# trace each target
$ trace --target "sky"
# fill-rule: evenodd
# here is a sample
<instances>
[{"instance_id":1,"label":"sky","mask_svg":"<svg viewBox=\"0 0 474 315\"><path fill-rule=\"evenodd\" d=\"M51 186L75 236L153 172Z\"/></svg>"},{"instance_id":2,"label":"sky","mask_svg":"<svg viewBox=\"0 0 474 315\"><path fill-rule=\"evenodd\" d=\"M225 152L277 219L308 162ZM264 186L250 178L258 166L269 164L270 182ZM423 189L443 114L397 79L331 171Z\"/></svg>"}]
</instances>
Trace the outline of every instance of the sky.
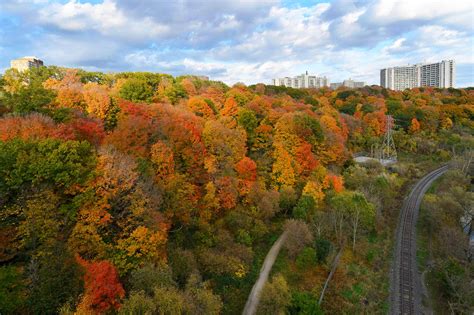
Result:
<instances>
[{"instance_id":1,"label":"sky","mask_svg":"<svg viewBox=\"0 0 474 315\"><path fill-rule=\"evenodd\" d=\"M311 74L325 76L333 83L349 78L379 85L379 70L387 67L454 59L456 63L456 87L474 86L474 0L307 0L298 1L286 0L88 0L0 0L0 72L7 70L11 59L33 55L43 60L45 64L81 68L93 71L148 71L180 75L184 74L207 75L213 80L220 80L230 84L241 82L248 84L270 83L272 78L297 75L307 71Z\"/></svg>"}]
</instances>

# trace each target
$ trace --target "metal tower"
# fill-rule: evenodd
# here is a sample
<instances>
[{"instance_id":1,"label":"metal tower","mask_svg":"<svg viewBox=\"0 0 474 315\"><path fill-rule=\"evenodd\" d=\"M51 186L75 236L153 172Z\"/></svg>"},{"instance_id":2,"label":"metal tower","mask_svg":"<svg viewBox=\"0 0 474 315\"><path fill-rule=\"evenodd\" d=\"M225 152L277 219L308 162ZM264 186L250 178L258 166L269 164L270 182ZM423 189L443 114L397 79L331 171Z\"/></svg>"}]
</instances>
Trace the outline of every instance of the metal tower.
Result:
<instances>
[{"instance_id":1,"label":"metal tower","mask_svg":"<svg viewBox=\"0 0 474 315\"><path fill-rule=\"evenodd\" d=\"M391 115L387 115L386 118L386 131L384 137L384 138L381 149L381 159L384 160L397 161L397 153L396 149L392 135L393 131L393 119Z\"/></svg>"}]
</instances>

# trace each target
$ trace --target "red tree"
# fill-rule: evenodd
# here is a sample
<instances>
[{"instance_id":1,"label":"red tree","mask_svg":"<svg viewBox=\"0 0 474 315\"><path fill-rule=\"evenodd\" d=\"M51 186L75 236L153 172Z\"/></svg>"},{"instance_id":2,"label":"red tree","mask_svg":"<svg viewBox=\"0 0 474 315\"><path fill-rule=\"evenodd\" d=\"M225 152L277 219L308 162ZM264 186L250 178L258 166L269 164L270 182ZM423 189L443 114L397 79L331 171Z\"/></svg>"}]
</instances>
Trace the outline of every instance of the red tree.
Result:
<instances>
[{"instance_id":1,"label":"red tree","mask_svg":"<svg viewBox=\"0 0 474 315\"><path fill-rule=\"evenodd\" d=\"M237 171L239 180L238 183L239 188L239 192L243 195L249 192L253 183L254 183L257 177L257 165L251 158L245 157L238 162L237 162L234 168Z\"/></svg>"},{"instance_id":2,"label":"red tree","mask_svg":"<svg viewBox=\"0 0 474 315\"><path fill-rule=\"evenodd\" d=\"M251 159L247 157L245 157L239 161L235 166L235 169L239 175L239 178L250 181L255 181L257 176L257 166L255 162Z\"/></svg>"},{"instance_id":3,"label":"red tree","mask_svg":"<svg viewBox=\"0 0 474 315\"><path fill-rule=\"evenodd\" d=\"M75 139L82 140L86 140L95 145L101 144L105 136L105 133L103 125L101 121L97 119L78 118L67 124L74 129Z\"/></svg>"},{"instance_id":4,"label":"red tree","mask_svg":"<svg viewBox=\"0 0 474 315\"><path fill-rule=\"evenodd\" d=\"M300 146L296 148L296 159L298 163L300 173L305 176L309 175L319 164L318 160L317 160L312 152L312 145L306 142L303 142Z\"/></svg>"},{"instance_id":5,"label":"red tree","mask_svg":"<svg viewBox=\"0 0 474 315\"><path fill-rule=\"evenodd\" d=\"M108 261L88 262L77 255L77 262L85 268L84 282L85 286L85 294L82 302L80 308L92 310L98 313L104 313L111 309L118 309L121 307L119 300L124 297L125 292L119 280L116 268Z\"/></svg>"}]
</instances>

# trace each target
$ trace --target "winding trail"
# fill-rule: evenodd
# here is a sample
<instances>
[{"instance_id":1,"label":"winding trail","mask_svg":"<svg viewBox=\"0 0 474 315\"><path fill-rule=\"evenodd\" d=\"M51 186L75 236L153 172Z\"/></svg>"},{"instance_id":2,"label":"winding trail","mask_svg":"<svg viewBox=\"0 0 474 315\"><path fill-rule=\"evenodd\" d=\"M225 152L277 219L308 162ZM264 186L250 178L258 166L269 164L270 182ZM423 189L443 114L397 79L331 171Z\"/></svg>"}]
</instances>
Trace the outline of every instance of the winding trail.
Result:
<instances>
[{"instance_id":1,"label":"winding trail","mask_svg":"<svg viewBox=\"0 0 474 315\"><path fill-rule=\"evenodd\" d=\"M266 256L262 267L260 271L259 277L252 289L246 303L242 315L252 315L256 313L257 308L260 298L261 292L264 286L268 279L269 274L274 263L282 246L286 239L288 231L284 231L273 245Z\"/></svg>"},{"instance_id":2,"label":"winding trail","mask_svg":"<svg viewBox=\"0 0 474 315\"><path fill-rule=\"evenodd\" d=\"M400 219L397 229L397 239L395 253L392 268L390 298L391 314L422 314L421 301L421 282L417 266L416 255L416 225L419 209L422 199L432 182L442 175L448 170L449 166L446 165L431 172L421 179L414 187L404 204L401 212Z\"/></svg>"}]
</instances>

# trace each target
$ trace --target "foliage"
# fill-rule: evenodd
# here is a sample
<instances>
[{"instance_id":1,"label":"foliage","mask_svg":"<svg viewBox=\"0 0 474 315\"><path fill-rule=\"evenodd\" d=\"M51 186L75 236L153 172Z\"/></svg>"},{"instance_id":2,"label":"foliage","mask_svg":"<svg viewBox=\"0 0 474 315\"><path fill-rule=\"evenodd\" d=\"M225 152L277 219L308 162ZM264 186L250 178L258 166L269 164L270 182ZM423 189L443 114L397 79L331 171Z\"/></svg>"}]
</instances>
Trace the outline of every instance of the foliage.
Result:
<instances>
[{"instance_id":1,"label":"foliage","mask_svg":"<svg viewBox=\"0 0 474 315\"><path fill-rule=\"evenodd\" d=\"M2 266L0 269L0 312L7 314L8 313L14 313L19 312L20 308L24 303L25 295L25 286L21 278L21 274L17 268L12 266Z\"/></svg>"},{"instance_id":2,"label":"foliage","mask_svg":"<svg viewBox=\"0 0 474 315\"><path fill-rule=\"evenodd\" d=\"M41 87L27 86L29 87L22 87L17 93L13 94L7 94L4 102L7 108L9 108L12 112L20 114L24 114L32 112L46 112L48 105L53 101L54 97L54 93Z\"/></svg>"},{"instance_id":3,"label":"foliage","mask_svg":"<svg viewBox=\"0 0 474 315\"><path fill-rule=\"evenodd\" d=\"M345 191L335 195L330 199L330 203L335 211L339 213L340 217L344 218L345 217L352 229L353 233L352 237L353 239L353 249L355 248L357 232L360 225L369 228L374 224L375 210L373 205L368 202L363 194L356 192ZM340 229L339 233L343 232Z\"/></svg>"},{"instance_id":4,"label":"foliage","mask_svg":"<svg viewBox=\"0 0 474 315\"><path fill-rule=\"evenodd\" d=\"M89 262L77 256L77 260L85 270L84 280L85 288L85 294L79 307L84 310L91 310L99 313L103 313L111 309L118 309L121 307L119 300L124 297L125 292L119 280L117 271L111 263L107 261Z\"/></svg>"},{"instance_id":5,"label":"foliage","mask_svg":"<svg viewBox=\"0 0 474 315\"><path fill-rule=\"evenodd\" d=\"M148 82L143 79L136 78L132 78L125 81L121 87L119 93L120 97L130 101L137 102L150 102L154 92L152 87L148 83Z\"/></svg>"},{"instance_id":6,"label":"foliage","mask_svg":"<svg viewBox=\"0 0 474 315\"><path fill-rule=\"evenodd\" d=\"M302 270L303 270L315 265L316 261L316 252L312 247L307 247L302 250L302 252L297 256L296 261L296 266Z\"/></svg>"},{"instance_id":7,"label":"foliage","mask_svg":"<svg viewBox=\"0 0 474 315\"><path fill-rule=\"evenodd\" d=\"M289 290L288 285L285 279L282 275L275 275L270 282L267 283L263 289L257 312L260 314L285 314L286 307L289 305L291 296Z\"/></svg>"},{"instance_id":8,"label":"foliage","mask_svg":"<svg viewBox=\"0 0 474 315\"><path fill-rule=\"evenodd\" d=\"M331 244L328 240L324 239L317 239L315 243L316 253L316 258L317 262L321 263L325 263L331 249Z\"/></svg>"},{"instance_id":9,"label":"foliage","mask_svg":"<svg viewBox=\"0 0 474 315\"><path fill-rule=\"evenodd\" d=\"M29 185L48 184L60 187L67 188L75 184L82 184L89 178L91 170L95 163L95 158L91 153L91 148L90 144L86 142L70 141L63 142L52 139L44 139L46 140L32 141L15 140L7 142L0 142L0 192L5 196L12 196L21 189L27 188Z\"/></svg>"},{"instance_id":10,"label":"foliage","mask_svg":"<svg viewBox=\"0 0 474 315\"><path fill-rule=\"evenodd\" d=\"M285 229L288 233L287 238L283 246L287 249L289 257L294 259L304 248L312 242L313 237L306 223L300 220L294 220L292 219L287 221L285 225Z\"/></svg>"},{"instance_id":11,"label":"foliage","mask_svg":"<svg viewBox=\"0 0 474 315\"><path fill-rule=\"evenodd\" d=\"M440 312L447 312L451 310L458 313L468 313L472 311L473 300L472 293L472 280L474 276L469 248L469 236L464 233L462 229L470 226L473 215L474 194L470 189L471 185L468 177L458 170L450 170L439 180L435 184L431 192L425 195L421 207L419 237L424 241L422 247L427 253L431 259L428 271L428 285L432 288L434 309Z\"/></svg>"},{"instance_id":12,"label":"foliage","mask_svg":"<svg viewBox=\"0 0 474 315\"><path fill-rule=\"evenodd\" d=\"M291 299L291 303L288 309L288 313L294 315L298 314L299 315L319 315L323 313L319 306L317 302L317 298L308 292L297 292L292 292Z\"/></svg>"},{"instance_id":13,"label":"foliage","mask_svg":"<svg viewBox=\"0 0 474 315\"><path fill-rule=\"evenodd\" d=\"M132 271L130 277L130 284L133 290L139 292L146 292L149 296L153 294L154 287L159 286L165 287L174 286L175 284L173 277L171 268L167 264L161 263L157 265L148 264L138 269Z\"/></svg>"},{"instance_id":14,"label":"foliage","mask_svg":"<svg viewBox=\"0 0 474 315\"><path fill-rule=\"evenodd\" d=\"M0 80L0 275L7 285L0 284L0 307L8 308L7 313L88 313L94 312L203 314L240 313L269 246L285 228L288 238L274 268L281 274L270 281L262 301L262 313L319 314L323 309L329 313L371 313L388 311L386 306L388 263L392 233L407 183L437 163L468 154L472 147L474 90L423 88L395 92L375 86L356 89L296 89L274 86L237 84L233 86L192 76L173 77L165 74L143 72L103 73L55 67L39 67L23 72L8 69ZM467 179L459 174L448 173L449 182L423 202L428 212L421 215L427 236L431 234L434 283L441 297L461 313L469 302L469 288L461 279L472 275L465 258L465 239L459 227L460 218L473 216ZM386 129L387 113L396 120L394 135L400 162L387 168L375 162L357 166L351 158L355 153L369 152L381 142ZM339 246L351 238L353 251L346 250L321 308L315 304L315 293L322 287L332 245ZM72 258L77 255L83 267Z\"/></svg>"},{"instance_id":15,"label":"foliage","mask_svg":"<svg viewBox=\"0 0 474 315\"><path fill-rule=\"evenodd\" d=\"M152 314L155 312L156 308L154 301L149 297L145 295L143 291L132 291L129 297L121 306L119 310L118 314L124 315L135 314Z\"/></svg>"},{"instance_id":16,"label":"foliage","mask_svg":"<svg viewBox=\"0 0 474 315\"><path fill-rule=\"evenodd\" d=\"M238 124L243 127L246 131L248 135L254 134L254 130L258 127L258 121L256 116L254 112L251 110L244 108L243 108L238 111Z\"/></svg>"},{"instance_id":17,"label":"foliage","mask_svg":"<svg viewBox=\"0 0 474 315\"><path fill-rule=\"evenodd\" d=\"M28 309L35 313L55 313L64 303L77 300L83 289L82 272L71 253L65 248L64 244L58 243L54 247L50 254L37 259L33 257L30 262L28 270L29 289L28 296L26 303Z\"/></svg>"},{"instance_id":18,"label":"foliage","mask_svg":"<svg viewBox=\"0 0 474 315\"><path fill-rule=\"evenodd\" d=\"M302 195L297 204L294 208L293 211L293 216L295 219L306 220L310 214L314 211L316 204L312 196L306 195Z\"/></svg>"}]
</instances>

